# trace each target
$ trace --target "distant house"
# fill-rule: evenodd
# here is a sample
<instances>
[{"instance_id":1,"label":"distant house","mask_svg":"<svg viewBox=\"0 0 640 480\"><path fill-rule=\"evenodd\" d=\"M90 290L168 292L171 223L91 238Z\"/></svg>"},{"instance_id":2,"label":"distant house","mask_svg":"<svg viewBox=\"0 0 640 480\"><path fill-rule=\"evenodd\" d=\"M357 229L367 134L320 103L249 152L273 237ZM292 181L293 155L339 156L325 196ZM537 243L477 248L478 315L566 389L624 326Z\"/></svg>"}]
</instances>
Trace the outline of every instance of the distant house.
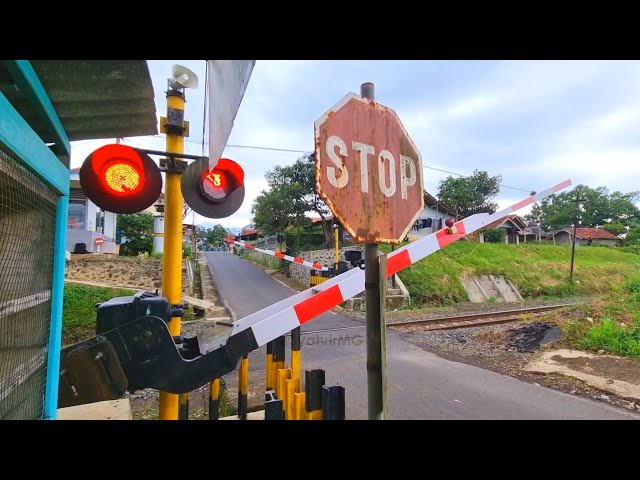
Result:
<instances>
[{"instance_id":1,"label":"distant house","mask_svg":"<svg viewBox=\"0 0 640 480\"><path fill-rule=\"evenodd\" d=\"M428 235L444 227L444 223L447 218L451 218L456 219L456 212L450 208L428 192L424 190L424 203L425 207L409 232L409 236L423 236Z\"/></svg>"},{"instance_id":2,"label":"distant house","mask_svg":"<svg viewBox=\"0 0 640 480\"><path fill-rule=\"evenodd\" d=\"M617 241L617 236L601 228L576 228L576 246L587 245L590 238L592 241L591 245L600 245L615 246ZM559 244L572 242L573 228L565 228L550 233L547 237L547 239Z\"/></svg>"},{"instance_id":3,"label":"distant house","mask_svg":"<svg viewBox=\"0 0 640 480\"><path fill-rule=\"evenodd\" d=\"M239 236L241 240L245 241L248 240L253 240L257 239L259 232L253 225L249 225L242 228L242 229Z\"/></svg>"},{"instance_id":4,"label":"distant house","mask_svg":"<svg viewBox=\"0 0 640 480\"><path fill-rule=\"evenodd\" d=\"M505 237L505 243L510 244L519 244L520 240L520 237L525 235L527 231L527 223L517 215L513 214L507 216L488 225L481 230L479 234L479 239L481 243L484 243L484 232L489 229L498 228L504 229L506 234Z\"/></svg>"},{"instance_id":5,"label":"distant house","mask_svg":"<svg viewBox=\"0 0 640 480\"><path fill-rule=\"evenodd\" d=\"M527 220L526 223L526 229L521 236L524 242L531 241L541 241L545 239L549 234L543 230L541 226L537 224L534 220Z\"/></svg>"},{"instance_id":6,"label":"distant house","mask_svg":"<svg viewBox=\"0 0 640 480\"><path fill-rule=\"evenodd\" d=\"M66 249L73 254L76 244L84 243L88 252L94 252L98 250L98 246L95 241L99 237L105 241L100 247L100 252L115 254L119 253L119 247L116 243L116 214L111 212L103 211L87 197L81 187L79 177L79 168L70 169L70 188L67 227Z\"/></svg>"}]
</instances>

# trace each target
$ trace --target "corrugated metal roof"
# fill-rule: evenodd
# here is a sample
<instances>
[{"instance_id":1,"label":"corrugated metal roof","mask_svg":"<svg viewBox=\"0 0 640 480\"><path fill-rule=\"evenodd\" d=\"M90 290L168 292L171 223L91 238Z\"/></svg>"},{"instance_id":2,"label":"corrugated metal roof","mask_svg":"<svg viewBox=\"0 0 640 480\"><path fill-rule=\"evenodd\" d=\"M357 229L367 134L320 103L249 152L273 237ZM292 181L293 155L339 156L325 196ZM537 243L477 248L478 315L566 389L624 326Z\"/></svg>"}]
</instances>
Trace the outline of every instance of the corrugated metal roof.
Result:
<instances>
[{"instance_id":1,"label":"corrugated metal roof","mask_svg":"<svg viewBox=\"0 0 640 480\"><path fill-rule=\"evenodd\" d=\"M47 92L66 132L70 141L158 134L153 88L146 60L31 60L30 62ZM46 143L55 142L43 120L35 114L23 94L12 84L10 76L0 70L0 90Z\"/></svg>"},{"instance_id":2,"label":"corrugated metal roof","mask_svg":"<svg viewBox=\"0 0 640 480\"><path fill-rule=\"evenodd\" d=\"M617 240L617 236L601 228L576 228L576 237L580 239L587 239L590 237L594 239ZM557 231L552 233L551 236L558 234L556 233L564 232L568 233L570 237L573 233L573 228L568 228L566 229L561 229Z\"/></svg>"}]
</instances>

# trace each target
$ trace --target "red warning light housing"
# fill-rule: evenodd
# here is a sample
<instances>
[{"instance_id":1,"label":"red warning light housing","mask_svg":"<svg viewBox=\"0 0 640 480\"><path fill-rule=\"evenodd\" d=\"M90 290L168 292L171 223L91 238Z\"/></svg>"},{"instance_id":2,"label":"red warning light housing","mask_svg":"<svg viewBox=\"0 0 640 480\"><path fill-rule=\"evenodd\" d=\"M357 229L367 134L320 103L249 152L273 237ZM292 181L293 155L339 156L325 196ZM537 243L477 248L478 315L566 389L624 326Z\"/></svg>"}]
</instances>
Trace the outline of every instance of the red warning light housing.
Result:
<instances>
[{"instance_id":1,"label":"red warning light housing","mask_svg":"<svg viewBox=\"0 0 640 480\"><path fill-rule=\"evenodd\" d=\"M194 162L189 165L183 174L181 180L181 188L185 202L197 213L208 218L225 218L231 215L239 209L243 203L245 194L244 179L244 171L238 163L227 158L220 158L214 169L208 170L206 165L199 162Z\"/></svg>"},{"instance_id":2,"label":"red warning light housing","mask_svg":"<svg viewBox=\"0 0 640 480\"><path fill-rule=\"evenodd\" d=\"M213 201L221 201L227 198L229 194L236 190L243 185L244 177L244 172L241 166L234 161L226 158L220 158L214 169L206 172L203 177L201 187L206 198Z\"/></svg>"},{"instance_id":3,"label":"red warning light housing","mask_svg":"<svg viewBox=\"0 0 640 480\"><path fill-rule=\"evenodd\" d=\"M162 178L159 168L148 155L131 147L119 144L110 144L97 149L86 158L79 172L82 189L90 200L104 210L116 213L124 214L140 212L153 204L159 197L162 186Z\"/></svg>"}]
</instances>

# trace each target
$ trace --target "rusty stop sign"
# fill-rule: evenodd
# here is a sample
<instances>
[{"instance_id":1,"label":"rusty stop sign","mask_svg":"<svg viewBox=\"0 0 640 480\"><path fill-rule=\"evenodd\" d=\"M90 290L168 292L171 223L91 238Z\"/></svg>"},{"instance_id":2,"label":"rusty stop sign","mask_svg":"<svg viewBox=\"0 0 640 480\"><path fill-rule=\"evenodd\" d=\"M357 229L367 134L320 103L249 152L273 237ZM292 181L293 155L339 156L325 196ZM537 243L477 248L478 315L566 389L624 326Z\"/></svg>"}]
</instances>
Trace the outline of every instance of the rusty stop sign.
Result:
<instances>
[{"instance_id":1,"label":"rusty stop sign","mask_svg":"<svg viewBox=\"0 0 640 480\"><path fill-rule=\"evenodd\" d=\"M348 94L315 122L316 185L319 194L340 222L353 237L355 241L371 243L401 243L424 208L422 167L420 154L394 111L380 104L352 93Z\"/></svg>"}]
</instances>

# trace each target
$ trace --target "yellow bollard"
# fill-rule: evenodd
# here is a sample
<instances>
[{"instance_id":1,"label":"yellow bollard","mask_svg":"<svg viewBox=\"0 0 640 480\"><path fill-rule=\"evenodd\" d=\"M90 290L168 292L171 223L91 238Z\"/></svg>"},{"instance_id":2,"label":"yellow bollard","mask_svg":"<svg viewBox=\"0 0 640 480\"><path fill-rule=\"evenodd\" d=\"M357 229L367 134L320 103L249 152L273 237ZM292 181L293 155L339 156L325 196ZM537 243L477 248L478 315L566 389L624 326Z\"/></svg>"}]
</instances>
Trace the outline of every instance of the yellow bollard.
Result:
<instances>
[{"instance_id":1,"label":"yellow bollard","mask_svg":"<svg viewBox=\"0 0 640 480\"><path fill-rule=\"evenodd\" d=\"M308 412L308 416L309 420L323 420L323 411L321 410L315 410L311 412Z\"/></svg>"},{"instance_id":2,"label":"yellow bollard","mask_svg":"<svg viewBox=\"0 0 640 480\"><path fill-rule=\"evenodd\" d=\"M300 392L301 382L301 335L300 326L291 331L291 363L292 377L294 384L295 392Z\"/></svg>"},{"instance_id":3,"label":"yellow bollard","mask_svg":"<svg viewBox=\"0 0 640 480\"><path fill-rule=\"evenodd\" d=\"M272 390L275 387L272 382L273 353L273 341L267 343L266 364L265 380L266 386L266 391Z\"/></svg>"},{"instance_id":4,"label":"yellow bollard","mask_svg":"<svg viewBox=\"0 0 640 480\"><path fill-rule=\"evenodd\" d=\"M248 370L249 364L248 355L244 355L241 361L239 372L238 399L238 417L242 420L247 420L247 409L248 405L247 401L248 397Z\"/></svg>"},{"instance_id":5,"label":"yellow bollard","mask_svg":"<svg viewBox=\"0 0 640 480\"><path fill-rule=\"evenodd\" d=\"M306 396L305 392L299 392L294 393L295 413L295 420L307 420L308 416L306 410Z\"/></svg>"},{"instance_id":6,"label":"yellow bollard","mask_svg":"<svg viewBox=\"0 0 640 480\"><path fill-rule=\"evenodd\" d=\"M219 413L220 409L219 405L220 383L220 379L216 377L209 385L209 420L219 420Z\"/></svg>"},{"instance_id":7,"label":"yellow bollard","mask_svg":"<svg viewBox=\"0 0 640 480\"><path fill-rule=\"evenodd\" d=\"M291 378L291 369L287 368L277 370L278 379L276 393L277 398L283 401L283 409L286 412L287 407L286 402L286 397L287 389L286 380Z\"/></svg>"},{"instance_id":8,"label":"yellow bollard","mask_svg":"<svg viewBox=\"0 0 640 480\"><path fill-rule=\"evenodd\" d=\"M284 403L286 404L285 415L285 420L295 420L295 414L296 410L295 405L295 398L294 398L296 383L294 379L290 379L285 381L286 389L286 399Z\"/></svg>"},{"instance_id":9,"label":"yellow bollard","mask_svg":"<svg viewBox=\"0 0 640 480\"><path fill-rule=\"evenodd\" d=\"M273 349L272 353L273 357L273 361L271 369L271 387L277 391L278 385L278 370L284 369L285 363L285 359L286 341L285 336L281 336L273 341ZM276 396L280 399L281 398L276 392Z\"/></svg>"}]
</instances>

